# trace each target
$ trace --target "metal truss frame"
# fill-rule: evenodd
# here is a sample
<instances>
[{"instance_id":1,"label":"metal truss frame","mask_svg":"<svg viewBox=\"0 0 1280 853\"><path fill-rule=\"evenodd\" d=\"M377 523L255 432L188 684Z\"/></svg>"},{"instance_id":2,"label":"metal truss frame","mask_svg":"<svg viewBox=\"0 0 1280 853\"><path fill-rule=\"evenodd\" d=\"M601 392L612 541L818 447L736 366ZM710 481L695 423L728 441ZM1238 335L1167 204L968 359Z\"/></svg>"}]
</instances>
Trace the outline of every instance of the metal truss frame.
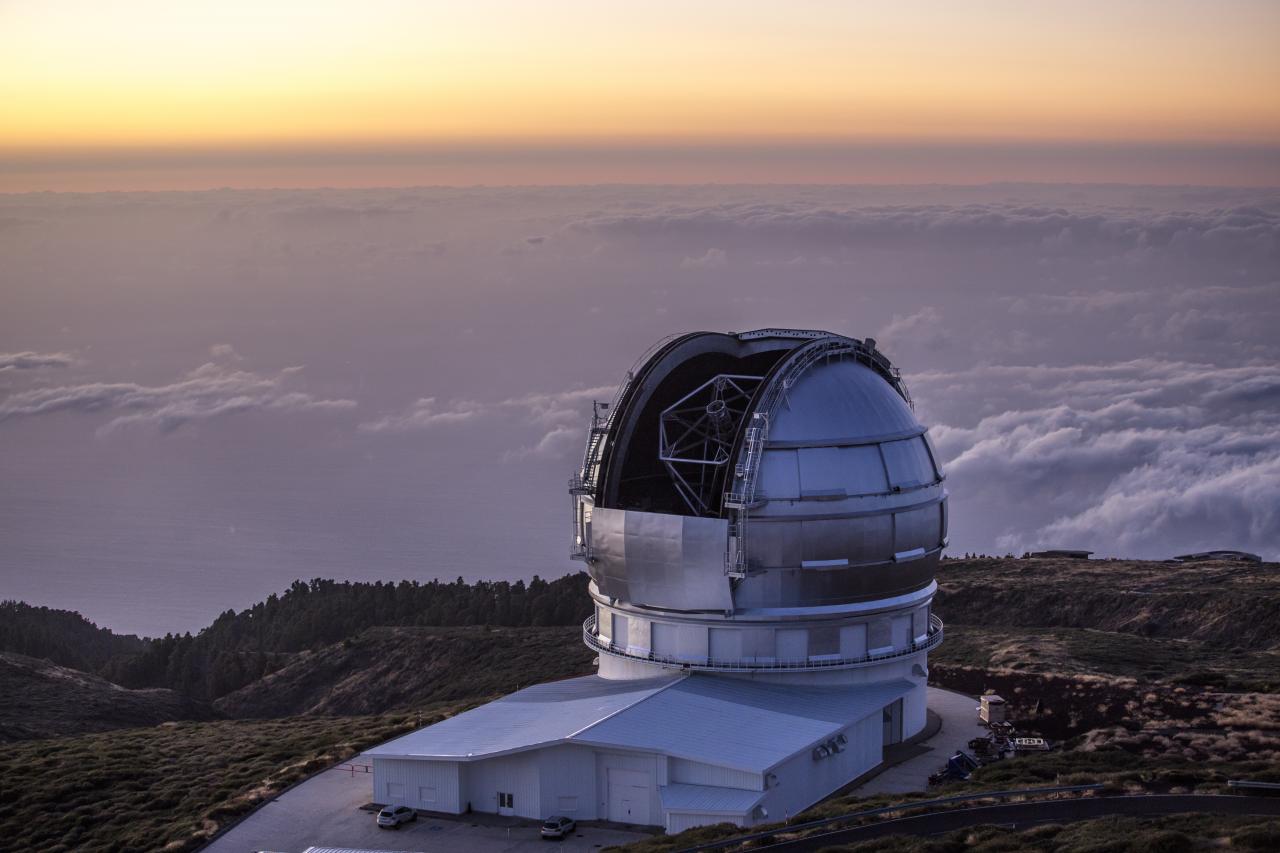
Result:
<instances>
[{"instance_id":1,"label":"metal truss frame","mask_svg":"<svg viewBox=\"0 0 1280 853\"><path fill-rule=\"evenodd\" d=\"M724 486L724 471L729 464L739 428L763 377L750 375L720 374L709 380L661 412L659 427L659 456L684 502L696 516L716 515L718 499Z\"/></svg>"}]
</instances>

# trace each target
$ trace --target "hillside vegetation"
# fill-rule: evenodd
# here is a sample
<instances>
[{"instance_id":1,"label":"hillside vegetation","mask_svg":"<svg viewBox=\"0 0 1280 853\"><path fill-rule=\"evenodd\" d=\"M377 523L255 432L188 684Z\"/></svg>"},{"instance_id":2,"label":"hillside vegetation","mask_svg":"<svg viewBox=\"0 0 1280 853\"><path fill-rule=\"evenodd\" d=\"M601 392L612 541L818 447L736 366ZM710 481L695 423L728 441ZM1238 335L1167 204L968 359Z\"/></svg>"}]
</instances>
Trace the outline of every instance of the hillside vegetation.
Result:
<instances>
[{"instance_id":1,"label":"hillside vegetation","mask_svg":"<svg viewBox=\"0 0 1280 853\"><path fill-rule=\"evenodd\" d=\"M1226 562L1172 563L1146 561L984 558L943 561L938 576L940 588L934 608L951 622L995 628L1075 628L1202 643L1208 648L1254 650L1280 648L1280 619L1275 619L1275 605L1280 599L1280 569L1277 565Z\"/></svg>"},{"instance_id":2,"label":"hillside vegetation","mask_svg":"<svg viewBox=\"0 0 1280 853\"><path fill-rule=\"evenodd\" d=\"M360 583L326 580L296 581L281 595L272 595L245 611L227 611L200 632L143 640L97 627L78 614L9 601L0 606L0 651L14 652L89 672L128 688L169 688L194 699L213 700L239 689L288 664L297 654L355 637L367 628L394 626L488 626L521 627L579 626L591 612L586 573L579 572L549 582L536 577L530 582L440 582Z\"/></svg>"},{"instance_id":3,"label":"hillside vegetation","mask_svg":"<svg viewBox=\"0 0 1280 853\"><path fill-rule=\"evenodd\" d=\"M272 717L302 714L371 714L434 702L453 702L477 696L499 696L532 684L592 673L592 653L581 641L581 628L467 628L373 628L343 642L301 653L279 670L215 701L215 708L233 718Z\"/></svg>"},{"instance_id":4,"label":"hillside vegetation","mask_svg":"<svg viewBox=\"0 0 1280 853\"><path fill-rule=\"evenodd\" d=\"M585 574L527 584L301 584L246 611L225 614L201 633L150 641L117 637L70 614L11 603L0 611L0 642L29 642L14 625L38 625L41 649L95 663L96 675L13 654L0 658L0 737L13 741L0 747L0 836L20 850L191 850L224 824L292 781L397 733L528 684L590 672L592 654L581 642L580 623L589 611ZM1101 781L1119 791L1220 791L1229 777L1280 780L1280 619L1280 567L1214 563L1187 566L1127 561L945 560L935 607L947 624L947 641L930 657L931 682L964 692L999 691L1020 724L1067 741L1067 751L1006 761L982 769L969 781L925 794L874 798L836 797L814 807L809 815L830 815L939 795L1028 785ZM1109 824L1120 837L1085 829L977 832L925 842L890 838L858 850L951 850L970 842L983 849L1137 850L1178 833L1169 850L1230 843L1247 850L1275 828L1213 817L1182 825L1167 819ZM732 830L704 828L685 835L652 839L640 849L676 849ZM72 820L61 825L39 820L51 802L71 805ZM107 679L133 679L129 690ZM94 642L111 653L93 655Z\"/></svg>"},{"instance_id":5,"label":"hillside vegetation","mask_svg":"<svg viewBox=\"0 0 1280 853\"><path fill-rule=\"evenodd\" d=\"M91 735L10 744L0 748L0 849L49 853L129 853L194 850L225 825L289 785L377 743L441 718L446 709L426 708L415 714L297 718L274 721L184 722Z\"/></svg>"},{"instance_id":6,"label":"hillside vegetation","mask_svg":"<svg viewBox=\"0 0 1280 853\"><path fill-rule=\"evenodd\" d=\"M166 689L130 690L88 673L54 664L49 661L11 653L0 654L0 741L104 731L117 728L152 725L169 720L214 718L218 714L208 705Z\"/></svg>"}]
</instances>

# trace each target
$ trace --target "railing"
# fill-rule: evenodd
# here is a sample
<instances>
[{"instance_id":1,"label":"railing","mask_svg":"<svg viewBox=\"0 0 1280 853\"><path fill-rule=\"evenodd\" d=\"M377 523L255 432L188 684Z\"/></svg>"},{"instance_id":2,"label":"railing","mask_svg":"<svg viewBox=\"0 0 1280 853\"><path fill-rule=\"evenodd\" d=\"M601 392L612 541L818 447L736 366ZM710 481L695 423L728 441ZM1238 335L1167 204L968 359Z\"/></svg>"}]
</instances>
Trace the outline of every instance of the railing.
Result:
<instances>
[{"instance_id":1,"label":"railing","mask_svg":"<svg viewBox=\"0 0 1280 853\"><path fill-rule=\"evenodd\" d=\"M931 615L928 633L925 640L912 643L905 648L853 658L823 659L808 658L795 660L757 659L720 660L708 657L688 659L655 654L651 652L643 654L617 647L597 634L596 616L592 615L583 623L583 638L586 645L600 653L631 660L657 664L662 666L697 671L734 672L753 671L807 671L861 667L908 656L936 648L943 640L944 624L937 616Z\"/></svg>"}]
</instances>

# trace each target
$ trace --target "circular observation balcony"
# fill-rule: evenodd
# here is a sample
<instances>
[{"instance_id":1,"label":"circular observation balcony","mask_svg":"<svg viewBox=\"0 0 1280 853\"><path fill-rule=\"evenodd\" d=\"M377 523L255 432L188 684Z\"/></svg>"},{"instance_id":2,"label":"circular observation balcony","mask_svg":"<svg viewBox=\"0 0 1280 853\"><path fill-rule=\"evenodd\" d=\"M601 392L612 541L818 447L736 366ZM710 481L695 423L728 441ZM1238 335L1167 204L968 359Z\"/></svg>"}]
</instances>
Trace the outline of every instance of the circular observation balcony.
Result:
<instances>
[{"instance_id":1,"label":"circular observation balcony","mask_svg":"<svg viewBox=\"0 0 1280 853\"><path fill-rule=\"evenodd\" d=\"M583 623L583 638L586 645L600 653L624 659L688 671L727 672L821 671L869 666L931 650L937 647L943 640L944 626L942 620L931 614L926 638L901 649L849 658L808 658L793 660L762 658L746 658L734 660L721 660L709 658L679 658L649 653L640 653L616 646L598 635L595 614Z\"/></svg>"}]
</instances>

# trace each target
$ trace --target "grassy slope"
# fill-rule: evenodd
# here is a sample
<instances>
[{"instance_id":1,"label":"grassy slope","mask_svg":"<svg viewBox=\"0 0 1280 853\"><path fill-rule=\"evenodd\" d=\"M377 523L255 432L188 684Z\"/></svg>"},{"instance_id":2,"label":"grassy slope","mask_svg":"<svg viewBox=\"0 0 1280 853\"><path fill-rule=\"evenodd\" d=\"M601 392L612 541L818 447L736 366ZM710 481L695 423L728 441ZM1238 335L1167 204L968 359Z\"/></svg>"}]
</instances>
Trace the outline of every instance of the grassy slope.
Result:
<instances>
[{"instance_id":1,"label":"grassy slope","mask_svg":"<svg viewBox=\"0 0 1280 853\"><path fill-rule=\"evenodd\" d=\"M580 628L487 628L483 627L423 628L372 628L353 638L312 652L300 653L285 667L215 702L216 709L232 717L270 717L303 714L368 714L429 703L504 694L531 684L591 673L592 652L582 644Z\"/></svg>"},{"instance_id":2,"label":"grassy slope","mask_svg":"<svg viewBox=\"0 0 1280 853\"><path fill-rule=\"evenodd\" d=\"M210 719L217 716L211 707L187 699L172 691L163 689L129 690L92 675L43 660L10 653L0 653L0 726L0 742L107 730L124 727L150 725L173 719Z\"/></svg>"},{"instance_id":3,"label":"grassy slope","mask_svg":"<svg viewBox=\"0 0 1280 853\"><path fill-rule=\"evenodd\" d=\"M939 610L948 623L948 640L931 661L935 680L977 691L990 682L1010 695L1016 713L1028 714L1036 696L1051 695L1047 711L1073 740L1073 751L991 765L955 791L987 790L1020 785L1102 780L1121 788L1157 790L1216 789L1230 776L1280 779L1280 698L1268 692L1220 692L1223 684L1234 690L1275 690L1280 571L1210 565L1201 577L1192 568L1146 563L1057 564L1044 561L947 561L940 573ZM332 715L453 701L468 704L525 684L585 672L591 658L573 629L467 629L374 629L342 643L299 656L281 672L226 699L223 711L244 715L312 714L273 720L184 723L0 746L0 837L17 849L96 850L191 849L220 824L249 809L264 796L334 761L425 722L408 712L346 717ZM937 795L936 791L914 797L830 800L812 812L825 815ZM1168 827L1166 819L1117 825L1126 834L1108 849L1126 850L1130 841ZM1063 845L1028 834L1014 838L980 837L987 849ZM675 849L718 831L708 828L645 843L651 849ZM70 825L36 823L55 801L72 806ZM1225 821L1205 826L1204 833L1231 833L1234 841L1258 837ZM1090 848L1084 829L1062 832L1063 844ZM442 711L437 704L425 708L426 719ZM477 661L487 680L474 681Z\"/></svg>"},{"instance_id":4,"label":"grassy slope","mask_svg":"<svg viewBox=\"0 0 1280 853\"><path fill-rule=\"evenodd\" d=\"M294 718L268 721L185 722L59 739L28 741L0 746L0 848L17 850L64 851L192 851L224 824L285 787L341 759L440 716L442 708L431 713L370 716ZM49 820L54 803L58 805L59 819Z\"/></svg>"}]
</instances>

